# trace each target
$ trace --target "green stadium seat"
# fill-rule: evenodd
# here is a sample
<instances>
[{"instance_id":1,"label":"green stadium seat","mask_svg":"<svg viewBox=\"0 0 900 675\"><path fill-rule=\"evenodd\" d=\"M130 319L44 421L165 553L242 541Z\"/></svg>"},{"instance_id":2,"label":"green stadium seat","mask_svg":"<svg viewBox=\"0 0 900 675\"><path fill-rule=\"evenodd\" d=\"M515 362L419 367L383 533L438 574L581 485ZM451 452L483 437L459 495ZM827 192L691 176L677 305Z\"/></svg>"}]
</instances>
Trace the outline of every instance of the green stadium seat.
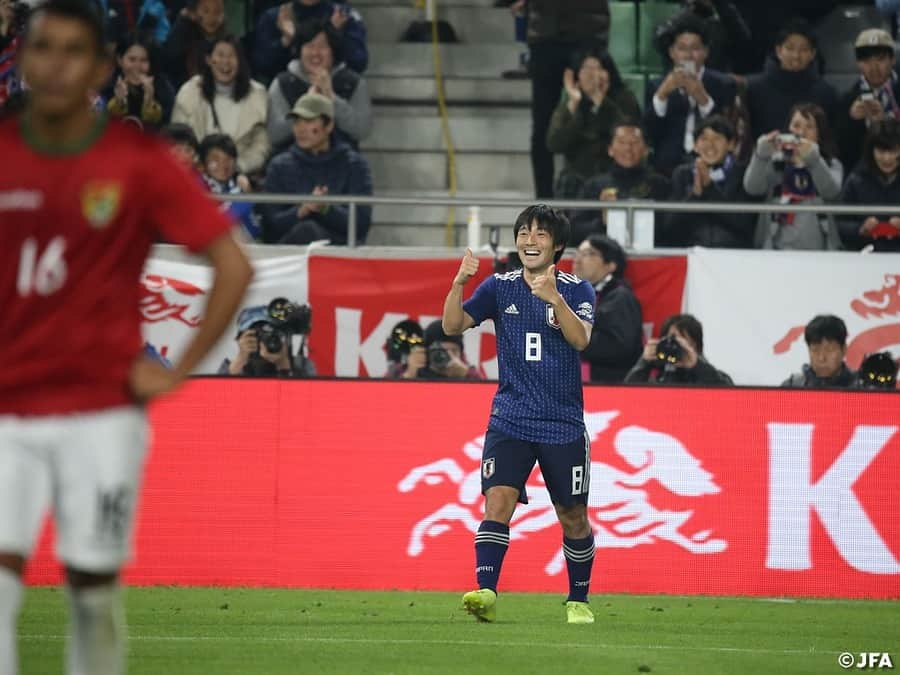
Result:
<instances>
[{"instance_id":1,"label":"green stadium seat","mask_svg":"<svg viewBox=\"0 0 900 675\"><path fill-rule=\"evenodd\" d=\"M642 109L643 107L645 98L646 76L641 73L622 73L622 78L625 85L635 96Z\"/></svg>"},{"instance_id":2,"label":"green stadium seat","mask_svg":"<svg viewBox=\"0 0 900 675\"><path fill-rule=\"evenodd\" d=\"M636 42L638 25L636 5L633 1L609 2L610 19L609 52L619 69L623 73L636 71L637 65Z\"/></svg>"},{"instance_id":3,"label":"green stadium seat","mask_svg":"<svg viewBox=\"0 0 900 675\"><path fill-rule=\"evenodd\" d=\"M656 49L653 42L655 33L657 27L681 11L681 6L677 3L652 1L639 3L638 30L638 64L641 71L645 73L656 74L663 70L664 64L662 57Z\"/></svg>"}]
</instances>

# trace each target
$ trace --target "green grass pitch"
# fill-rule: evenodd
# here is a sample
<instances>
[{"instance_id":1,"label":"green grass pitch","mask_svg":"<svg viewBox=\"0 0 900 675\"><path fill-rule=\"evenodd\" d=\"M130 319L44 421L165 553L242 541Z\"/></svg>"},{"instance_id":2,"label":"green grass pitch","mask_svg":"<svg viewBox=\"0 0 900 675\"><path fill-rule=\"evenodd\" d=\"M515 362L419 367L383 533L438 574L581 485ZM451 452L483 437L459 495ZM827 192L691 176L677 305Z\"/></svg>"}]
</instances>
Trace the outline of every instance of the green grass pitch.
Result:
<instances>
[{"instance_id":1,"label":"green grass pitch","mask_svg":"<svg viewBox=\"0 0 900 675\"><path fill-rule=\"evenodd\" d=\"M769 601L756 599L672 596L595 595L590 601L597 620L594 625L568 626L561 595L501 593L496 624L478 624L460 609L460 593L378 592L155 587L127 589L130 675L203 675L307 673L513 674L543 673L720 673L724 674L841 673L836 657L842 652L889 652L900 669L900 610L894 602L860 601ZM30 588L18 626L22 675L62 673L66 613L64 592L54 588Z\"/></svg>"}]
</instances>

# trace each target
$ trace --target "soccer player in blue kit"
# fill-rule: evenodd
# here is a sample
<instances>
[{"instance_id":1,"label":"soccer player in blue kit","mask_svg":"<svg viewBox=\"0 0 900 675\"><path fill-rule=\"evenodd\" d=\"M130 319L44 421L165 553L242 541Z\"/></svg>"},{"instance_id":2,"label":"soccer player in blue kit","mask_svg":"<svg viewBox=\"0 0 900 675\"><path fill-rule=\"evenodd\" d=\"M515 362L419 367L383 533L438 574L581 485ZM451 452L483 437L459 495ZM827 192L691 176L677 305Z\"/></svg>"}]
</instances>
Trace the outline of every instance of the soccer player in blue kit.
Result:
<instances>
[{"instance_id":1,"label":"soccer player in blue kit","mask_svg":"<svg viewBox=\"0 0 900 675\"><path fill-rule=\"evenodd\" d=\"M590 471L590 442L585 430L579 352L588 346L593 325L595 293L589 282L556 270L571 230L566 216L542 204L527 207L517 218L514 229L517 250L524 268L503 274L494 274L478 286L469 300L462 303L464 285L476 274L479 262L468 249L445 301L442 322L445 334L459 334L487 319L494 320L499 367L499 387L493 401L482 457L482 491L485 496L485 514L475 538L477 589L462 596L465 609L480 621L495 622L498 577L509 542L509 523L518 502L527 503L525 484L537 460L563 530L563 547L569 578L567 622L577 624L594 623L587 599L594 554L594 541L586 511Z\"/></svg>"}]
</instances>

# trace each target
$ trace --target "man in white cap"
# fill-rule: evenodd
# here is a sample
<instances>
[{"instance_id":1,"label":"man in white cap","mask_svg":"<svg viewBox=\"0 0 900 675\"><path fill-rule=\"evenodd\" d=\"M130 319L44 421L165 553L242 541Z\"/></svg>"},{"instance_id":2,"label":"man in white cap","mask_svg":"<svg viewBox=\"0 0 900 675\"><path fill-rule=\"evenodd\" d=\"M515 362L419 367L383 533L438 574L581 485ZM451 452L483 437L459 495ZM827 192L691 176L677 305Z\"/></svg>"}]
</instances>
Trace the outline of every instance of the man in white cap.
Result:
<instances>
[{"instance_id":1,"label":"man in white cap","mask_svg":"<svg viewBox=\"0 0 900 675\"><path fill-rule=\"evenodd\" d=\"M900 83L895 69L895 43L890 33L882 29L874 28L861 31L854 44L857 64L862 76L840 100L836 130L843 164L847 172L851 171L860 159L866 130L872 122L887 118L900 118Z\"/></svg>"},{"instance_id":2,"label":"man in white cap","mask_svg":"<svg viewBox=\"0 0 900 675\"><path fill-rule=\"evenodd\" d=\"M294 145L270 161L265 182L265 192L277 194L318 195L372 195L372 181L369 167L365 159L345 143L333 141L331 135L334 128L334 102L322 94L311 92L300 97L287 117L293 123ZM303 245L323 239L341 245L348 243L349 210L346 205L302 202L294 205L268 205L263 208L263 237L265 242ZM357 211L357 241L364 241L371 219L371 206L358 206Z\"/></svg>"}]
</instances>

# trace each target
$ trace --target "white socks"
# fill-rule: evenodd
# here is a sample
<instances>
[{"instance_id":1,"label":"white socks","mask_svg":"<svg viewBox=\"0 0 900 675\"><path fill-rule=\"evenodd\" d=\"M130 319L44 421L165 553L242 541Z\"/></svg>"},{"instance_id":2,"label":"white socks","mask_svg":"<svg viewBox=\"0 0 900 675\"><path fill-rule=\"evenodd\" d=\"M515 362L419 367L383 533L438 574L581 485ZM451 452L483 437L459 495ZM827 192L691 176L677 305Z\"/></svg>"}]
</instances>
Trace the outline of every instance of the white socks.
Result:
<instances>
[{"instance_id":1,"label":"white socks","mask_svg":"<svg viewBox=\"0 0 900 675\"><path fill-rule=\"evenodd\" d=\"M68 589L71 607L71 622L67 653L68 675L122 675L125 671L126 640L124 611L118 584Z\"/></svg>"},{"instance_id":2,"label":"white socks","mask_svg":"<svg viewBox=\"0 0 900 675\"><path fill-rule=\"evenodd\" d=\"M0 675L17 675L17 642L16 629L19 610L22 602L23 590L21 581L17 575L5 567L0 567Z\"/></svg>"}]
</instances>

